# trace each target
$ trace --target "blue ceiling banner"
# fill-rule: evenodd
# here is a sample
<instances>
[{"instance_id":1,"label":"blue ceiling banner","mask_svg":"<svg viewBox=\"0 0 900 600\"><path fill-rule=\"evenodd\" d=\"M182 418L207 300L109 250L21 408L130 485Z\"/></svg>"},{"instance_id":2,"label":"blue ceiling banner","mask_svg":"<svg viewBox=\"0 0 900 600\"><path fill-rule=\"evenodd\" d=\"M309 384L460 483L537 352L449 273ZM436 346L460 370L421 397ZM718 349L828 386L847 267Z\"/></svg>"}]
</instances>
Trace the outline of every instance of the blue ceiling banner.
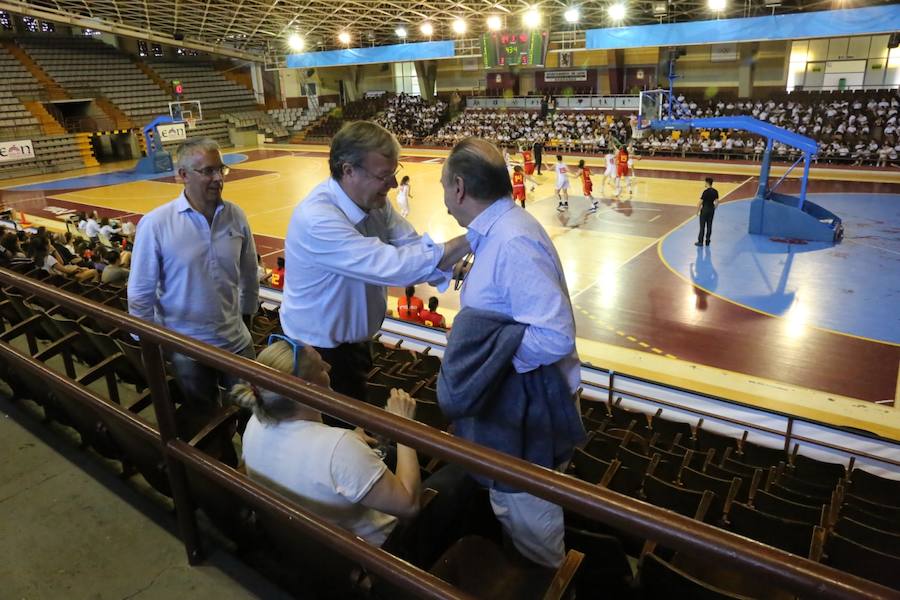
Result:
<instances>
[{"instance_id":1,"label":"blue ceiling banner","mask_svg":"<svg viewBox=\"0 0 900 600\"><path fill-rule=\"evenodd\" d=\"M861 8L744 18L598 29L586 31L586 49L611 49L673 46L718 43L800 39L884 33L892 33L900 27L900 4L893 4Z\"/></svg>"},{"instance_id":2,"label":"blue ceiling banner","mask_svg":"<svg viewBox=\"0 0 900 600\"><path fill-rule=\"evenodd\" d=\"M294 54L287 55L286 64L288 68L308 68L377 63L406 62L420 60L451 58L455 57L455 45L453 41L433 41L427 42L402 44Z\"/></svg>"}]
</instances>

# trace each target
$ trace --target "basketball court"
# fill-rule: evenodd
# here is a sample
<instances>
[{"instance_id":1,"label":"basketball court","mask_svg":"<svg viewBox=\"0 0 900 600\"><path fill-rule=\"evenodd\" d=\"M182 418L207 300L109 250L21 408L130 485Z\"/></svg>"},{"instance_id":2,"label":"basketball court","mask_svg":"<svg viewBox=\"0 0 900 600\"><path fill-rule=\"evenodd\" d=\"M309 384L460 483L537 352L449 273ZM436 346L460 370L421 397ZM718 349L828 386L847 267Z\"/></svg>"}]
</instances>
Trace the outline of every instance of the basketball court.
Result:
<instances>
[{"instance_id":1,"label":"basketball court","mask_svg":"<svg viewBox=\"0 0 900 600\"><path fill-rule=\"evenodd\" d=\"M597 366L835 424L858 427L900 440L900 379L900 312L900 232L894 224L900 221L900 173L822 167L813 169L809 186L810 198L843 216L846 238L838 245L813 242L802 244L747 234L747 211L757 185L757 163L682 161L644 157L638 161L635 193L615 199L611 185L603 193L600 175L594 175L594 195L602 199L599 211L590 213L577 181L572 181L569 212L557 213L553 171L545 169L534 192L529 191L527 208L548 230L562 259L575 312L580 358ZM223 195L243 208L256 235L258 249L270 266L281 253L292 208L328 175L326 146L271 146L228 152L226 162L232 166ZM136 174L121 164L44 180L34 178L7 182L1 191L3 203L24 210L34 222L58 224L75 210L97 210L102 215L133 220L180 194L180 186L171 175ZM411 176L410 220L417 229L441 241L463 232L444 208L439 176L446 150L407 150L401 155L402 174ZM716 214L711 247L695 248L697 203L706 175L712 175L723 202ZM438 295L442 309L451 319L459 305L458 292L419 288L418 296ZM586 157L594 173L602 173L602 157ZM580 157L565 157L566 163L573 167Z\"/></svg>"}]
</instances>

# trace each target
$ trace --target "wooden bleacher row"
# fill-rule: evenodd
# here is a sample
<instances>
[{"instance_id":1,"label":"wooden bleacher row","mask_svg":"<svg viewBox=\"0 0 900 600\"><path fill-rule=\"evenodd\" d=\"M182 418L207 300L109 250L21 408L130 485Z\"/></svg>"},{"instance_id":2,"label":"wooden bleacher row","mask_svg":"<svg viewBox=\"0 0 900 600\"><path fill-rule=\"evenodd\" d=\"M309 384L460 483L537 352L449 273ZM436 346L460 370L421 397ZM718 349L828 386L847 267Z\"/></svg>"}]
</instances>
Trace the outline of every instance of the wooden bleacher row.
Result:
<instances>
[{"instance_id":1,"label":"wooden bleacher row","mask_svg":"<svg viewBox=\"0 0 900 600\"><path fill-rule=\"evenodd\" d=\"M36 135L31 138L35 154L35 159L0 164L0 179L65 171L84 167L84 157L79 146L80 143L76 135L68 135L50 136ZM39 134L41 130L37 128L34 133Z\"/></svg>"},{"instance_id":2,"label":"wooden bleacher row","mask_svg":"<svg viewBox=\"0 0 900 600\"><path fill-rule=\"evenodd\" d=\"M172 494L146 390L152 383L146 379L141 351L129 335L7 287L0 299L0 317L6 325L0 341L25 346L32 360L50 364L73 379L102 391L116 410L127 412L148 436L136 436L100 410L49 391L46 382L8 368L3 375L21 395L29 396L42 406L46 417L74 427L98 453L121 462L124 473L139 473L162 494ZM570 558L556 574L539 576L510 562L493 546L481 539L462 538L432 570L443 578L491 598L560 597L572 577L582 597L592 597L601 588L614 597L667 598L677 597L740 598L698 581L696 573L665 549L645 542L635 590L625 554L628 535L602 533L598 523L570 515L566 535ZM328 590L334 597L403 598L403 591L376 579L347 576L361 570L344 556L287 531L262 510L253 510L239 493L216 485L215 477L188 469L188 484L198 506L221 531L241 548L243 557L299 594ZM650 419L613 405L590 408L584 418L595 433L573 462L572 472L584 478L591 465L583 458L598 445L619 448L597 483L602 486L620 486L626 472L639 481L642 498L702 520L714 504L714 491L692 492L662 480L662 458L641 461L636 457L644 434L652 432L650 447L671 441L665 455L668 459L683 447L685 456L679 469L680 482L690 481L689 466L707 444L713 453L724 447L721 469L739 463L727 450L735 447L737 458L768 462L774 452L681 423L666 421L659 412ZM176 407L177 428L190 447L205 452L211 459L233 466L237 459L231 437L240 427L236 408L220 409L215 416L199 415L182 398L171 377L164 382ZM440 361L427 353L411 353L398 346L379 348L368 384L375 403L376 390L391 386L414 390L426 404ZM87 285L35 271L31 273L107 306L125 308L123 290L96 285ZM851 491L874 500L896 495L896 485L853 469ZM258 344L278 328L277 313L264 313L254 324L254 341ZM836 468L806 461L798 454L791 462L793 474L834 473ZM755 508L733 500L729 516L733 522L755 518ZM489 569L495 577L489 581L473 576L476 568ZM829 540L853 533L853 524L843 526ZM435 403L434 426L446 425ZM829 559L834 560L839 548L829 541ZM741 487L732 480L729 495L738 498L732 491ZM628 420L628 425L618 431L612 425ZM605 435L618 441L618 446L607 445ZM706 452L703 462L710 466L713 454ZM641 482L637 471L646 465L646 471ZM764 492L759 489L752 499L756 503ZM690 430L695 434L689 441L682 436Z\"/></svg>"},{"instance_id":3,"label":"wooden bleacher row","mask_svg":"<svg viewBox=\"0 0 900 600\"><path fill-rule=\"evenodd\" d=\"M279 122L263 111L231 111L221 113L220 118L231 125L237 128L252 128L265 133L275 138L284 138L289 135L289 131Z\"/></svg>"},{"instance_id":4,"label":"wooden bleacher row","mask_svg":"<svg viewBox=\"0 0 900 600\"><path fill-rule=\"evenodd\" d=\"M205 110L216 110L226 108L238 109L242 107L248 107L252 108L256 106L256 100L251 91L236 82L227 79L210 64L184 61L151 61L147 63L163 80L181 80L185 87L185 100L198 100L202 102Z\"/></svg>"},{"instance_id":5,"label":"wooden bleacher row","mask_svg":"<svg viewBox=\"0 0 900 600\"><path fill-rule=\"evenodd\" d=\"M196 123L195 127L187 129L186 134L188 139L192 139L202 137L208 137L214 139L222 148L233 147L229 134L227 124L222 118L206 119ZM172 152L179 146L181 142L163 143L163 146L167 151Z\"/></svg>"},{"instance_id":6,"label":"wooden bleacher row","mask_svg":"<svg viewBox=\"0 0 900 600\"><path fill-rule=\"evenodd\" d=\"M108 401L128 413L150 433L159 434L140 347L128 334L108 327L7 287L0 293L0 317L5 325L0 342L25 347L31 359L54 367L69 378L102 393ZM360 567L339 554L285 530L281 524L262 511L252 512L239 497L217 486L198 472L189 477L190 490L198 505L217 528L240 546L243 558L298 595L337 598L400 598L413 596L382 581L359 577ZM139 474L158 492L169 497L173 494L160 448L107 418L102 410L91 410L83 404L50 391L45 382L0 365L0 372L19 397L31 399L41 406L45 419L76 429L84 443L105 458L120 462L124 475ZM489 561L495 580L506 583L503 598L561 598L582 557L573 551L557 574L528 568L506 558L497 547L480 537L463 537L436 564L434 572L449 581L466 585L459 562L468 565L475 559ZM199 412L186 401L170 376L165 383L176 409L177 432L195 448L234 469L239 459L231 440L240 427L239 410L232 406L211 414ZM66 278L29 271L43 280L107 306L125 309L124 290L101 285L80 284ZM402 553L415 531L414 523L396 528L383 548ZM254 340L265 340L265 323L262 330L255 328ZM551 587L556 593L540 594Z\"/></svg>"},{"instance_id":7,"label":"wooden bleacher row","mask_svg":"<svg viewBox=\"0 0 900 600\"><path fill-rule=\"evenodd\" d=\"M820 461L797 453L763 446L739 439L704 430L701 419L696 425L667 419L662 408L654 415L624 409L617 403L604 403L591 409L584 419L591 432L587 443L577 451L568 471L576 477L729 530L736 533L900 590L900 481L885 479L852 466ZM712 569L670 553L652 558L654 569L670 569L668 580L683 576L684 590L707 588L730 597L777 597L781 591ZM644 541L591 523L574 515L567 515L567 524L577 523L582 530L619 537L632 552ZM642 556L653 550L644 544Z\"/></svg>"}]
</instances>

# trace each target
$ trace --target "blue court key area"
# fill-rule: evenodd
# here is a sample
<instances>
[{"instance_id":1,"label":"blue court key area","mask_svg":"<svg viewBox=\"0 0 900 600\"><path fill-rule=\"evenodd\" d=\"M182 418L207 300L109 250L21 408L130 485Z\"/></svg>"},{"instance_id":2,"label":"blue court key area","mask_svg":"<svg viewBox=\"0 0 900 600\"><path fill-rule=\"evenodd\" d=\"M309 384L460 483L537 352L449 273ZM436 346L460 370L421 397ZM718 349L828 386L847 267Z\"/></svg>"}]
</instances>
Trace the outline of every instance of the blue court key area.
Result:
<instances>
[{"instance_id":1,"label":"blue court key area","mask_svg":"<svg viewBox=\"0 0 900 600\"><path fill-rule=\"evenodd\" d=\"M148 173L139 173L129 170L68 178L45 182L8 188L13 191L45 191L65 189L79 189L103 187L112 185L171 177L174 173L166 172L154 174ZM223 161L228 165L238 164L247 160L247 156L240 153L223 154Z\"/></svg>"},{"instance_id":2,"label":"blue court key area","mask_svg":"<svg viewBox=\"0 0 900 600\"><path fill-rule=\"evenodd\" d=\"M838 246L820 242L793 244L747 233L750 201L742 200L720 205L716 212L710 247L696 247L698 220L692 220L672 232L662 242L662 255L671 268L697 286L726 299L784 319L787 334L800 331L805 324L900 345L900 195L892 194L811 194L808 198L841 216L846 236Z\"/></svg>"}]
</instances>

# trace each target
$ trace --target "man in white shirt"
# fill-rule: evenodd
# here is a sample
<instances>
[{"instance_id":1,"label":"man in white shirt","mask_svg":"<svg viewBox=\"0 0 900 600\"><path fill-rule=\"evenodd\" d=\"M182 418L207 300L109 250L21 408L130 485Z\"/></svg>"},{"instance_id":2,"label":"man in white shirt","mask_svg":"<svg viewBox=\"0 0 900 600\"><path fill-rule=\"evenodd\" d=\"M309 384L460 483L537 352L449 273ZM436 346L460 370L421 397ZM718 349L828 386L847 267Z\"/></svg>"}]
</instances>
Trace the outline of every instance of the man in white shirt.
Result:
<instances>
[{"instance_id":1,"label":"man in white shirt","mask_svg":"<svg viewBox=\"0 0 900 600\"><path fill-rule=\"evenodd\" d=\"M283 302L280 313L283 329L289 337L315 347L332 368L333 390L361 400L366 400L365 378L372 365L370 340L382 324L387 306L387 286L403 287L427 282L437 285L447 285L452 267L470 250L464 235L442 244L433 242L428 235L420 235L387 201L387 193L398 186L397 175L400 145L392 134L377 124L361 121L345 125L333 139L329 157L330 177L310 192L294 211L285 241L286 273Z\"/></svg>"},{"instance_id":2,"label":"man in white shirt","mask_svg":"<svg viewBox=\"0 0 900 600\"><path fill-rule=\"evenodd\" d=\"M248 325L258 308L258 281L255 243L245 214L237 205L223 200L224 179L229 170L224 163L217 143L207 137L186 142L178 149L177 172L185 188L178 198L153 210L140 220L137 230L128 283L128 307L132 315L168 328L201 341L249 358L256 357ZM171 357L177 380L189 401L209 406L219 402L219 383L227 388L237 382L235 377L219 372L181 353L173 353Z\"/></svg>"}]
</instances>

